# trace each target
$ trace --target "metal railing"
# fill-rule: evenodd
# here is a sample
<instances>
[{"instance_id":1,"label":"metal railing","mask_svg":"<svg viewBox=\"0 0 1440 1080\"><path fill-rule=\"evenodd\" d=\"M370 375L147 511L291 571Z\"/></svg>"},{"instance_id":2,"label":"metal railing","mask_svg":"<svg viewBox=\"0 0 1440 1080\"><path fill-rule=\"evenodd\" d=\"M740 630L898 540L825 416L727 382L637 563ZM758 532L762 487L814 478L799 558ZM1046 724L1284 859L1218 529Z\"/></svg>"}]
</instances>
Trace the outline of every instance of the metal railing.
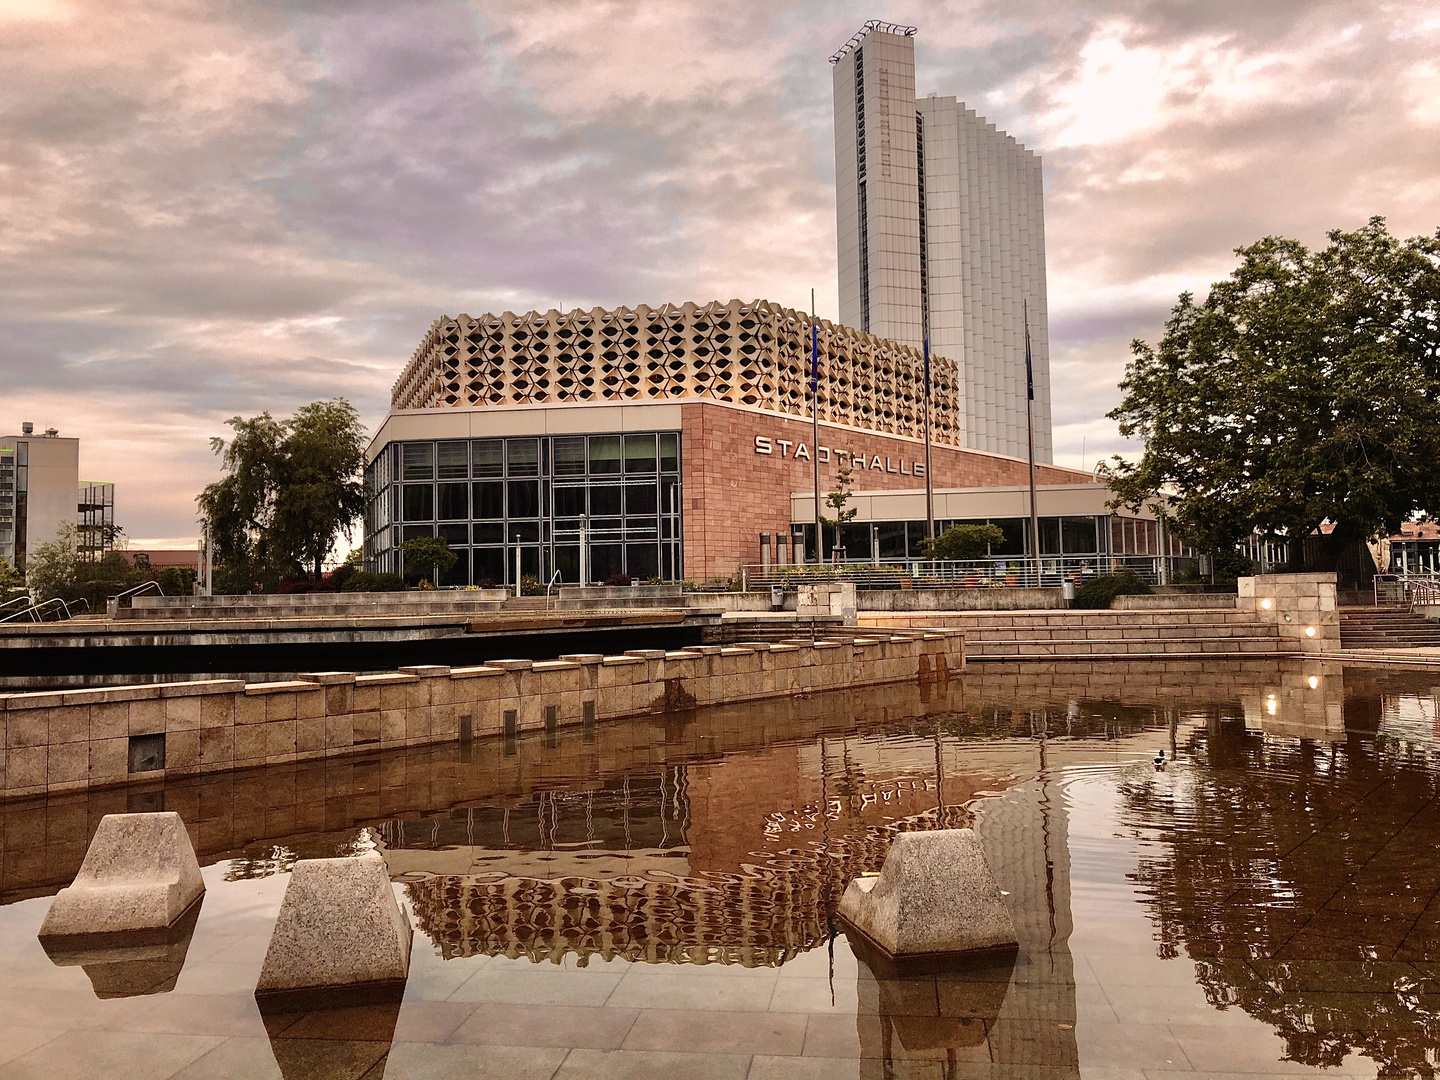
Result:
<instances>
[{"instance_id":1,"label":"metal railing","mask_svg":"<svg viewBox=\"0 0 1440 1080\"><path fill-rule=\"evenodd\" d=\"M878 562L857 560L819 564L785 564L753 565L742 568L742 585L746 590L841 581L854 582L859 589L1022 588L1044 587L1057 588L1069 582L1078 586L1097 575L1132 571L1150 586L1172 583L1176 575L1196 563L1192 558L1165 556L1121 555L1031 557L998 557L966 561L911 560Z\"/></svg>"},{"instance_id":2,"label":"metal railing","mask_svg":"<svg viewBox=\"0 0 1440 1080\"><path fill-rule=\"evenodd\" d=\"M1376 574L1373 581L1375 605L1406 605L1412 609L1421 606L1440 606L1440 575L1426 574Z\"/></svg>"},{"instance_id":3,"label":"metal railing","mask_svg":"<svg viewBox=\"0 0 1440 1080\"><path fill-rule=\"evenodd\" d=\"M27 608L32 605L33 602L28 594L22 594L0 604L0 612L6 608L18 605L22 605Z\"/></svg>"},{"instance_id":4,"label":"metal railing","mask_svg":"<svg viewBox=\"0 0 1440 1080\"><path fill-rule=\"evenodd\" d=\"M5 623L17 620L24 616L29 615L32 622L44 622L47 609L58 609L63 612L64 619L69 621L73 616L69 604L61 598L55 597L27 607L0 619L0 623ZM75 603L84 603L88 612L89 608L88 601L81 599Z\"/></svg>"},{"instance_id":5,"label":"metal railing","mask_svg":"<svg viewBox=\"0 0 1440 1080\"><path fill-rule=\"evenodd\" d=\"M161 596L165 596L163 589L156 580L149 580L120 593L107 599L107 617L114 619L118 614L120 600L128 597L132 598L152 589Z\"/></svg>"}]
</instances>

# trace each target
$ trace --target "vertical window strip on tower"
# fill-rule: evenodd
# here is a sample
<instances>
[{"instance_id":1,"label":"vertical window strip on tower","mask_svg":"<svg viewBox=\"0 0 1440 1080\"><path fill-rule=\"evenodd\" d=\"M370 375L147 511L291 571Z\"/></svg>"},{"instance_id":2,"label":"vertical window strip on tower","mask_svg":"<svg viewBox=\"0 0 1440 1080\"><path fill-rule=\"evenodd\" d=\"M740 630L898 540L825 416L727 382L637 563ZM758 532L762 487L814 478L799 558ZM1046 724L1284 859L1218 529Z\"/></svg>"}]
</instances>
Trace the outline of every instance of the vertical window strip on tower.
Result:
<instances>
[{"instance_id":1,"label":"vertical window strip on tower","mask_svg":"<svg viewBox=\"0 0 1440 1080\"><path fill-rule=\"evenodd\" d=\"M859 241L861 305L861 330L868 333L871 327L868 245L867 175L866 162L865 93L863 66L863 48L857 48L854 53L855 77L857 165L857 196L859 219Z\"/></svg>"},{"instance_id":2,"label":"vertical window strip on tower","mask_svg":"<svg viewBox=\"0 0 1440 1080\"><path fill-rule=\"evenodd\" d=\"M920 274L921 280L922 331L928 336L930 324L929 316L928 261L928 237L926 205L926 178L924 128L923 116L917 111L915 116L916 128L918 203Z\"/></svg>"}]
</instances>

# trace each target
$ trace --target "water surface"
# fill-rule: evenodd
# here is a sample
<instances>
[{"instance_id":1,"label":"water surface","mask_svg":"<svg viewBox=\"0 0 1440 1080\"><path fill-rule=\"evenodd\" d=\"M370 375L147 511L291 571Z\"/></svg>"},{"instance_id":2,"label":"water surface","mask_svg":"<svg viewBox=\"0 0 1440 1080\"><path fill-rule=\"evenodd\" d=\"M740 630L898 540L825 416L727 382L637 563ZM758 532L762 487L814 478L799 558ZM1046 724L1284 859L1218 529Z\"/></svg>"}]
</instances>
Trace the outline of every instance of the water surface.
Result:
<instances>
[{"instance_id":1,"label":"water surface","mask_svg":"<svg viewBox=\"0 0 1440 1080\"><path fill-rule=\"evenodd\" d=\"M225 775L0 807L0 1080L9 1077L832 1077L1434 1076L1440 1041L1440 782L1434 676L1261 661L1238 663L980 665L943 685L889 687L452 746ZM921 978L881 978L852 953L830 914L846 881L878 866L897 831L972 825L979 831L1022 938L1015 961ZM262 1017L251 995L293 861L379 850L417 927L406 999L399 1006ZM34 937L54 892L71 880L101 814L167 808L189 823L209 889L190 937L144 955L50 959Z\"/></svg>"}]
</instances>

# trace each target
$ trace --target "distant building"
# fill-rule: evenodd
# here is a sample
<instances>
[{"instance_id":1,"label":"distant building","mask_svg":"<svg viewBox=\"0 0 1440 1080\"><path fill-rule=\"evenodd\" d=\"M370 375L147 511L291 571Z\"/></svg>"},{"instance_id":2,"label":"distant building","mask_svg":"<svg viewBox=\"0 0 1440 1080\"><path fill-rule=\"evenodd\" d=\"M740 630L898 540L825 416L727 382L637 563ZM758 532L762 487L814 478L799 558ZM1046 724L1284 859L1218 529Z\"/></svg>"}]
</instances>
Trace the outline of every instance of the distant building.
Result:
<instances>
[{"instance_id":1,"label":"distant building","mask_svg":"<svg viewBox=\"0 0 1440 1080\"><path fill-rule=\"evenodd\" d=\"M83 559L97 559L114 547L114 484L79 480L79 439L61 438L53 427L36 437L32 424L25 422L20 435L0 436L0 561L24 569L27 556L38 544L56 539L64 522L76 525L78 554Z\"/></svg>"},{"instance_id":2,"label":"distant building","mask_svg":"<svg viewBox=\"0 0 1440 1080\"><path fill-rule=\"evenodd\" d=\"M1041 158L952 97L916 97L914 28L871 21L833 56L840 322L905 346L922 347L927 324L933 353L958 364L958 443L968 448L1022 458L1027 456L1025 314L1027 304L1033 357L1036 461L1052 462L1043 180Z\"/></svg>"},{"instance_id":3,"label":"distant building","mask_svg":"<svg viewBox=\"0 0 1440 1080\"><path fill-rule=\"evenodd\" d=\"M851 469L857 517L840 533L850 559L902 561L921 557L926 529L922 362L918 350L765 301L724 302L439 318L393 385L391 409L366 451L365 563L368 570L399 572L401 543L413 537L441 536L460 557L446 584L515 583L515 569L546 582L604 581L611 577L705 580L737 574L742 565L815 559L813 467L818 460L822 493L834 490L841 466ZM937 523L993 521L1006 536L991 556L1027 555L1028 471L1024 458L972 450L959 439L956 365L939 359L933 366L933 469ZM1111 491L1087 473L1043 464L1037 471L1041 554L1094 561L1111 554L1181 554L1151 516L1120 513L1107 506ZM811 421L808 383L812 326L819 332L819 441Z\"/></svg>"},{"instance_id":4,"label":"distant building","mask_svg":"<svg viewBox=\"0 0 1440 1080\"><path fill-rule=\"evenodd\" d=\"M1403 522L1399 533L1388 538L1388 572L1394 574L1416 574L1435 575L1440 574L1440 524L1428 522Z\"/></svg>"}]
</instances>

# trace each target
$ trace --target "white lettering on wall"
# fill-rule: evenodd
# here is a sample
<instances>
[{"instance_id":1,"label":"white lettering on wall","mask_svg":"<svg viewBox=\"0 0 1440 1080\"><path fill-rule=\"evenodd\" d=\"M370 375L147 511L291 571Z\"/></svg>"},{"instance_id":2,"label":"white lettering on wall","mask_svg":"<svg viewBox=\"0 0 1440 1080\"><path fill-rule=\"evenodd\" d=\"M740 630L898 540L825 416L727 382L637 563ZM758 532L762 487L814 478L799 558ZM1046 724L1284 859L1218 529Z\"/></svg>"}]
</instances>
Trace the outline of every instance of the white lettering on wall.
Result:
<instances>
[{"instance_id":1,"label":"white lettering on wall","mask_svg":"<svg viewBox=\"0 0 1440 1080\"><path fill-rule=\"evenodd\" d=\"M890 458L816 445L814 453L821 463L828 463L833 459L841 466L847 465L858 470L877 471L921 478L926 475L923 463L902 458L895 461ZM780 456L793 458L798 461L812 461L812 450L803 442L757 435L753 438L755 454L769 456L774 455L776 446L780 446ZM793 446L794 454L789 452Z\"/></svg>"}]
</instances>

